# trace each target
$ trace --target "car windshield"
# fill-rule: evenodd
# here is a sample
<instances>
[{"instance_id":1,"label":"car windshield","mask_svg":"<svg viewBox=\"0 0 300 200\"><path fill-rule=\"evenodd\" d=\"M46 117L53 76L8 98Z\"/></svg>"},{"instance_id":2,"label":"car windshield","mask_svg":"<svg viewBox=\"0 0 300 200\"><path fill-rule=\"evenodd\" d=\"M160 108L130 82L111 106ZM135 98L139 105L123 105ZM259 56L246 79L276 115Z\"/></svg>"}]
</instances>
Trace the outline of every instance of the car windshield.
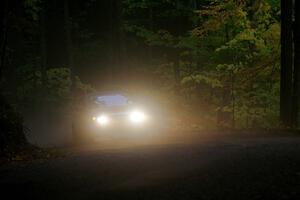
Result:
<instances>
[{"instance_id":1,"label":"car windshield","mask_svg":"<svg viewBox=\"0 0 300 200\"><path fill-rule=\"evenodd\" d=\"M107 106L127 106L129 102L127 97L126 97L122 95L117 94L115 95L98 96L97 95L95 102L97 104Z\"/></svg>"}]
</instances>

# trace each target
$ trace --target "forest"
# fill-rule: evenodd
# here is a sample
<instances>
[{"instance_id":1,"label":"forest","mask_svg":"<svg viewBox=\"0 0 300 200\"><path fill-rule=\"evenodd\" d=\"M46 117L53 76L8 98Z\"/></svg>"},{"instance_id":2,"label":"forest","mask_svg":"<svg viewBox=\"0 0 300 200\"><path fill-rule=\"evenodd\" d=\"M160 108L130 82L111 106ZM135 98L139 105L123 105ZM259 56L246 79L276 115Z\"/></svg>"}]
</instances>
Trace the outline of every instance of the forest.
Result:
<instances>
[{"instance_id":1,"label":"forest","mask_svg":"<svg viewBox=\"0 0 300 200\"><path fill-rule=\"evenodd\" d=\"M292 23L299 23L299 16L293 12L293 1L265 0L114 0L107 1L95 0L22 0L4 0L0 2L1 24L1 66L0 70L1 86L1 138L2 146L13 138L13 132L31 132L30 128L22 125L29 119L44 127L53 126L50 119L60 117L69 120L81 96L95 91L120 89L155 99L162 106L169 109L170 120L177 128L220 129L270 129L299 128L299 61L295 59L299 42L296 37L299 33L295 32L295 56L293 57ZM288 6L283 10L282 5Z\"/></svg>"}]
</instances>

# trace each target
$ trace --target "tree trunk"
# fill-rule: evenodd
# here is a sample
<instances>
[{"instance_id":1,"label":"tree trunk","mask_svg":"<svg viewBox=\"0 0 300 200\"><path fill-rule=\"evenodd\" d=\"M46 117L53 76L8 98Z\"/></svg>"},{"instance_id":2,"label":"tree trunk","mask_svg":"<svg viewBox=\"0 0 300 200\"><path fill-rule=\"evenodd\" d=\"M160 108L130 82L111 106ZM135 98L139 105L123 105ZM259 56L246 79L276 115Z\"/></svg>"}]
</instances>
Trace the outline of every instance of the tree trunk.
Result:
<instances>
[{"instance_id":1,"label":"tree trunk","mask_svg":"<svg viewBox=\"0 0 300 200\"><path fill-rule=\"evenodd\" d=\"M122 20L121 11L121 0L110 0L109 3L109 30L108 35L109 33L108 44L108 53L109 65L107 69L107 73L109 80L107 81L111 84L115 84L115 81L123 78L121 76L117 77L115 76L122 74L123 69L120 65L122 64L121 59L122 61L122 50L123 52L122 46L123 42L121 39L123 36L121 30Z\"/></svg>"},{"instance_id":2,"label":"tree trunk","mask_svg":"<svg viewBox=\"0 0 300 200\"><path fill-rule=\"evenodd\" d=\"M1 50L0 67L0 83L2 80L2 75L4 67L5 61L6 52L7 46L7 39L8 27L7 29L8 23L7 24L8 18L8 1L6 0L3 3L3 11L2 28L2 35Z\"/></svg>"},{"instance_id":3,"label":"tree trunk","mask_svg":"<svg viewBox=\"0 0 300 200\"><path fill-rule=\"evenodd\" d=\"M115 0L114 11L115 9L115 22L113 23L114 25L114 31L115 39L114 37L115 55L116 53L115 62L115 74L116 74L120 73L119 77L116 78L118 78L120 82L119 84L123 84L124 83L124 79L128 76L127 75L124 69L124 44L124 37L122 27L122 0Z\"/></svg>"},{"instance_id":4,"label":"tree trunk","mask_svg":"<svg viewBox=\"0 0 300 200\"><path fill-rule=\"evenodd\" d=\"M149 10L149 23L150 31L153 32L154 32L154 28L153 13L153 9L152 6ZM148 50L148 56L150 63L151 65L153 61L153 49L152 45L149 45Z\"/></svg>"},{"instance_id":5,"label":"tree trunk","mask_svg":"<svg viewBox=\"0 0 300 200\"><path fill-rule=\"evenodd\" d=\"M38 112L40 115L40 122L43 127L47 127L47 123L49 120L49 114L47 104L47 70L47 49L46 28L46 7L47 1L41 1L41 7L39 23L40 33L40 47L41 55L40 53L41 59L41 64L40 68L41 74L42 87L39 87L39 101Z\"/></svg>"},{"instance_id":6,"label":"tree trunk","mask_svg":"<svg viewBox=\"0 0 300 200\"><path fill-rule=\"evenodd\" d=\"M71 32L71 22L69 10L69 0L64 0L64 14L65 30L66 46L68 58L67 60L68 64L68 66L70 70L72 82L72 87L74 84L74 63L73 48L73 44Z\"/></svg>"},{"instance_id":7,"label":"tree trunk","mask_svg":"<svg viewBox=\"0 0 300 200\"><path fill-rule=\"evenodd\" d=\"M231 114L228 110L228 108L232 107L233 109L233 92L232 83L233 85L232 78L232 74L226 74L224 80L224 86L222 89L222 97L220 109L218 110L217 117L217 123L219 126L229 128L227 127L233 126L234 117L233 116L233 111ZM230 35L229 30L227 25L225 25L224 33L226 43L230 41Z\"/></svg>"},{"instance_id":8,"label":"tree trunk","mask_svg":"<svg viewBox=\"0 0 300 200\"><path fill-rule=\"evenodd\" d=\"M179 50L175 49L174 61L173 68L174 76L175 86L174 91L175 89L175 94L179 96L180 94L181 96L181 90L180 83L181 85L180 80L181 80L180 67L180 59Z\"/></svg>"},{"instance_id":9,"label":"tree trunk","mask_svg":"<svg viewBox=\"0 0 300 200\"><path fill-rule=\"evenodd\" d=\"M174 89L176 91L174 91L177 96L180 96L181 94L181 78L180 61L180 49L175 48L174 51L173 59L174 63L173 65L174 81L175 86ZM184 21L183 21L181 16L179 16L177 20L178 22L178 29L177 27L178 32L177 34L178 36L182 33L183 29L183 25ZM176 8L179 9L180 3L178 0L176 2Z\"/></svg>"},{"instance_id":10,"label":"tree trunk","mask_svg":"<svg viewBox=\"0 0 300 200\"><path fill-rule=\"evenodd\" d=\"M231 128L235 128L235 105L236 107L235 103L236 105L235 99L236 99L234 91L235 89L235 76L234 72L231 72L231 97L232 109L231 124Z\"/></svg>"},{"instance_id":11,"label":"tree trunk","mask_svg":"<svg viewBox=\"0 0 300 200\"><path fill-rule=\"evenodd\" d=\"M72 115L71 123L71 127L72 135L75 136L76 134L76 129L78 113L78 107L75 107L76 98L77 96L75 93L75 87L74 68L73 48L73 45L71 33L71 23L69 11L69 0L64 0L64 16L65 34L67 54L67 58L68 66L70 70L71 86L70 91L71 89L71 117Z\"/></svg>"},{"instance_id":12,"label":"tree trunk","mask_svg":"<svg viewBox=\"0 0 300 200\"><path fill-rule=\"evenodd\" d=\"M295 10L294 8L295 14L294 33L294 86L293 105L293 127L295 128L299 127L299 122L300 118L299 114L300 100L300 1L296 0L295 3Z\"/></svg>"},{"instance_id":13,"label":"tree trunk","mask_svg":"<svg viewBox=\"0 0 300 200\"><path fill-rule=\"evenodd\" d=\"M42 1L41 11L40 16L40 31L41 55L41 61L42 59L41 66L41 70L42 88L42 92L45 91L46 87L46 79L47 73L46 75L47 65L47 49L46 30L46 1Z\"/></svg>"},{"instance_id":14,"label":"tree trunk","mask_svg":"<svg viewBox=\"0 0 300 200\"><path fill-rule=\"evenodd\" d=\"M293 0L281 0L281 74L280 97L280 120L283 126L287 127L291 127L292 111L292 91L293 69L293 50L292 31L292 27L293 5Z\"/></svg>"}]
</instances>

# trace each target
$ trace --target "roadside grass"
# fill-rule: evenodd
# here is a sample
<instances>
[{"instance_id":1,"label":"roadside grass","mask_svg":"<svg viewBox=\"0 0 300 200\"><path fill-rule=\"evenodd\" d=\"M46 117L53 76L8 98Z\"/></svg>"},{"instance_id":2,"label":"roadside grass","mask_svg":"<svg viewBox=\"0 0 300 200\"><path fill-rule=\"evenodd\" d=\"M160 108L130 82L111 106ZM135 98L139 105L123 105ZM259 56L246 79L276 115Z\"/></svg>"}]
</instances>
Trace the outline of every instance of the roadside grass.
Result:
<instances>
[{"instance_id":1,"label":"roadside grass","mask_svg":"<svg viewBox=\"0 0 300 200\"><path fill-rule=\"evenodd\" d=\"M57 158L64 157L66 153L61 149L55 148L42 148L29 144L28 144L13 150L8 150L1 153L0 161L0 165L4 165L8 163L17 162L27 162L35 160L45 160Z\"/></svg>"}]
</instances>

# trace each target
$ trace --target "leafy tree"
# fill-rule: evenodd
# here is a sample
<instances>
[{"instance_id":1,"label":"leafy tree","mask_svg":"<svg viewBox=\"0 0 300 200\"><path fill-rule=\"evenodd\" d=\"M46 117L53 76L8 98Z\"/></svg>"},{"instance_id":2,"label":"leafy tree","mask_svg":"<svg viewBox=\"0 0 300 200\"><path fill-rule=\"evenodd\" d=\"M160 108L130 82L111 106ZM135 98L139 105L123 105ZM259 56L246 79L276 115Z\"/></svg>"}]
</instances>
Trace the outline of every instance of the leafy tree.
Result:
<instances>
[{"instance_id":1,"label":"leafy tree","mask_svg":"<svg viewBox=\"0 0 300 200\"><path fill-rule=\"evenodd\" d=\"M180 90L189 104L196 98L198 102L194 106L210 108L206 113L218 118L218 123L223 126L252 127L262 126L267 127L277 124L277 118L279 110L278 103L279 88L280 32L278 5L279 1L255 1L251 2L229 0L225 1L217 1L197 2L201 6L196 9L192 2L185 3L180 1L168 2L142 1L144 2L127 1L127 13L129 17L126 26L126 30L143 39L147 45L161 47L168 56L160 58L161 62L158 66L157 71L161 78L163 84L169 89L176 88L176 72L180 74L181 85ZM172 27L162 26L159 22L164 17L156 13L159 9L157 5L164 8L167 14L171 9L173 14L168 16L169 20L178 17L185 18L188 26L182 25L180 21L178 26L182 26L181 31L172 31ZM130 21L131 17L136 19L136 12L148 13L150 8L154 21L159 21L152 26L141 18L137 21ZM174 52L178 52L176 56L172 56ZM174 72L174 77L170 76ZM178 57L179 61L174 58Z\"/></svg>"}]
</instances>

